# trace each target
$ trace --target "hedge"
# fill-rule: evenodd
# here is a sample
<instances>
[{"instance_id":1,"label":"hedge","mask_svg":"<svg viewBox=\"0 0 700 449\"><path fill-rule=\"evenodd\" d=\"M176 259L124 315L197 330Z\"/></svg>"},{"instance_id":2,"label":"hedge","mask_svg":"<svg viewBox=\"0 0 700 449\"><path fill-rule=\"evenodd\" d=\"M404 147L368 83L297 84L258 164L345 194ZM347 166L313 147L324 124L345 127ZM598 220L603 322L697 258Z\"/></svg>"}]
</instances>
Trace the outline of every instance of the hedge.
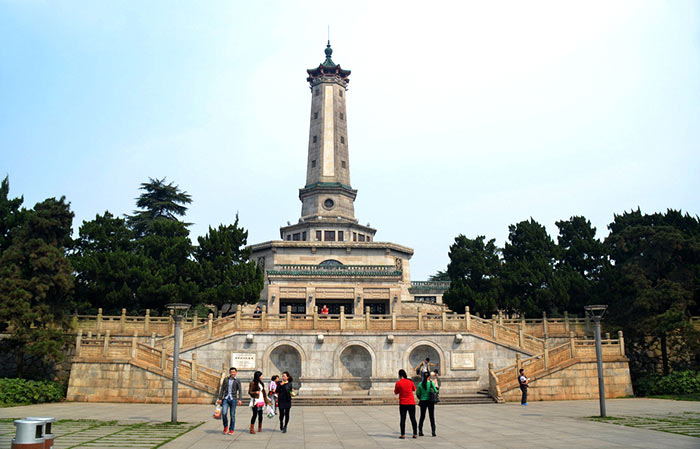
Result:
<instances>
[{"instance_id":1,"label":"hedge","mask_svg":"<svg viewBox=\"0 0 700 449\"><path fill-rule=\"evenodd\" d=\"M656 395L691 394L700 394L700 372L696 371L687 370L674 372L666 376L660 378L652 388L652 393Z\"/></svg>"},{"instance_id":2,"label":"hedge","mask_svg":"<svg viewBox=\"0 0 700 449\"><path fill-rule=\"evenodd\" d=\"M0 378L0 405L19 404L31 404L61 401L65 396L66 389L65 385L57 382L49 381L36 381L14 378Z\"/></svg>"}]
</instances>

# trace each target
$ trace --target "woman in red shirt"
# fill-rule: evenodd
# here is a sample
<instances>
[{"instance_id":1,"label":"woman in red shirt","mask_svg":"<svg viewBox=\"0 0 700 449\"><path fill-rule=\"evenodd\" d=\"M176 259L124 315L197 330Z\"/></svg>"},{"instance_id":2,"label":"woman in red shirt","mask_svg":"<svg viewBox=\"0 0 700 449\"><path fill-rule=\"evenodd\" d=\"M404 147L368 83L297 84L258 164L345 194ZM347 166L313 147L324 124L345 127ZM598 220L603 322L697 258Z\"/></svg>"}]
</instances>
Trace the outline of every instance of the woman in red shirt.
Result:
<instances>
[{"instance_id":1,"label":"woman in red shirt","mask_svg":"<svg viewBox=\"0 0 700 449\"><path fill-rule=\"evenodd\" d=\"M417 425L415 417L415 404L414 393L416 389L414 383L408 379L405 370L401 369L399 372L399 380L395 385L394 393L399 395L400 427L401 434L399 438L401 439L405 439L405 426L406 414L408 413L412 424L413 432L413 438L417 438Z\"/></svg>"}]
</instances>

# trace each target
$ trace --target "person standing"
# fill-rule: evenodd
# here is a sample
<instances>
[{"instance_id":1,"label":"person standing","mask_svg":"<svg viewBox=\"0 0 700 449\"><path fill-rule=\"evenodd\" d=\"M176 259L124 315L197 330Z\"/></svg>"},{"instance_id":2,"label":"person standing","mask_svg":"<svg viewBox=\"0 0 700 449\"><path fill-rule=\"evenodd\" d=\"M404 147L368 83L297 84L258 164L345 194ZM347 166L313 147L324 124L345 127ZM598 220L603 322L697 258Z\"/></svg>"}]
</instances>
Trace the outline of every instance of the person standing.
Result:
<instances>
[{"instance_id":1,"label":"person standing","mask_svg":"<svg viewBox=\"0 0 700 449\"><path fill-rule=\"evenodd\" d=\"M269 384L268 394L273 412L276 412L277 393L278 382L279 376L277 375L273 375Z\"/></svg>"},{"instance_id":2,"label":"person standing","mask_svg":"<svg viewBox=\"0 0 700 449\"><path fill-rule=\"evenodd\" d=\"M436 435L436 426L434 414L434 409L435 403L431 394L432 393L438 393L438 388L430 378L430 374L426 372L423 375L422 380L418 385L416 392L416 396L419 398L420 415L418 427L419 432L419 436L424 436L423 431L423 425L425 418L425 412L428 411L431 425L432 435L434 438Z\"/></svg>"},{"instance_id":3,"label":"person standing","mask_svg":"<svg viewBox=\"0 0 700 449\"><path fill-rule=\"evenodd\" d=\"M236 406L241 404L242 396L242 390L240 382L236 377L237 373L237 369L234 367L229 368L229 377L224 379L220 385L217 404L221 405L223 404L222 410L223 418L224 434L234 435L235 426ZM227 413L230 413L230 425L228 418Z\"/></svg>"},{"instance_id":4,"label":"person standing","mask_svg":"<svg viewBox=\"0 0 700 449\"><path fill-rule=\"evenodd\" d=\"M430 367L432 366L436 366L435 364L431 363L430 362L430 358L426 356L426 359L418 364L415 368L416 374L420 376L421 380L423 376L423 373L430 372Z\"/></svg>"},{"instance_id":5,"label":"person standing","mask_svg":"<svg viewBox=\"0 0 700 449\"><path fill-rule=\"evenodd\" d=\"M287 426L289 422L293 391L292 383L293 379L291 375L285 370L282 375L282 379L277 387L278 397L278 405L280 425L280 429L283 433L287 433Z\"/></svg>"},{"instance_id":6,"label":"person standing","mask_svg":"<svg viewBox=\"0 0 700 449\"><path fill-rule=\"evenodd\" d=\"M529 378L524 375L524 369L520 369L519 372L518 382L522 393L521 401L521 405L527 406L527 394L529 386Z\"/></svg>"},{"instance_id":7,"label":"person standing","mask_svg":"<svg viewBox=\"0 0 700 449\"><path fill-rule=\"evenodd\" d=\"M261 378L263 372L259 371L255 371L253 379L249 385L249 394L252 399L251 401L252 415L250 427L250 433L255 435L254 426L256 418L259 420L258 427L258 432L262 432L263 410L265 405L270 403Z\"/></svg>"},{"instance_id":8,"label":"person standing","mask_svg":"<svg viewBox=\"0 0 700 449\"><path fill-rule=\"evenodd\" d=\"M413 392L416 390L414 383L408 379L405 370L401 369L398 371L399 377L399 381L396 382L395 386L394 393L399 395L400 427L400 439L405 439L405 426L406 414L408 413L411 421L413 432L413 438L417 438L417 425L415 417L415 401Z\"/></svg>"},{"instance_id":9,"label":"person standing","mask_svg":"<svg viewBox=\"0 0 700 449\"><path fill-rule=\"evenodd\" d=\"M321 315L323 316L327 316L329 312L329 310L325 304L322 307L321 311Z\"/></svg>"}]
</instances>

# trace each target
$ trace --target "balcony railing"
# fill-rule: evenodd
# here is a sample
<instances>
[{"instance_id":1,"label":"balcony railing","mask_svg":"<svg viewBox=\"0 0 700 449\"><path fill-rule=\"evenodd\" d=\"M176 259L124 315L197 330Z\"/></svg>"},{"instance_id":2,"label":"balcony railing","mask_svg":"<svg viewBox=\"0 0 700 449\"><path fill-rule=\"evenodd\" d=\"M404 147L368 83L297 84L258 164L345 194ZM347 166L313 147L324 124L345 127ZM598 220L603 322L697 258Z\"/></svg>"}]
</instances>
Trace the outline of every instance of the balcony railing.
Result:
<instances>
[{"instance_id":1,"label":"balcony railing","mask_svg":"<svg viewBox=\"0 0 700 449\"><path fill-rule=\"evenodd\" d=\"M439 292L441 293L449 289L451 282L449 281L412 281L409 290L411 293L424 292Z\"/></svg>"},{"instance_id":2,"label":"balcony railing","mask_svg":"<svg viewBox=\"0 0 700 449\"><path fill-rule=\"evenodd\" d=\"M275 265L274 268L267 271L268 276L295 276L306 277L310 276L327 277L364 277L368 276L375 277L400 277L402 274L402 270L398 270L394 265L331 265L327 266L302 264L290 264L286 265Z\"/></svg>"}]
</instances>

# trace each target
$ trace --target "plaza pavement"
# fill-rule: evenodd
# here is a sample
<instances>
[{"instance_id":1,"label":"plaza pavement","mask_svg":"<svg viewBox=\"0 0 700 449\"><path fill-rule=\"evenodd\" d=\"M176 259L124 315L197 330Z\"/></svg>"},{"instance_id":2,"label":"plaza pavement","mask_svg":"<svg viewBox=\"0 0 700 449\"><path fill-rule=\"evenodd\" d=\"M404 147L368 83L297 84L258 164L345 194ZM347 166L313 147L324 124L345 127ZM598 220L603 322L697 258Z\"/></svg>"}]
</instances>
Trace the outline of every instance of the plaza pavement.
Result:
<instances>
[{"instance_id":1,"label":"plaza pavement","mask_svg":"<svg viewBox=\"0 0 700 449\"><path fill-rule=\"evenodd\" d=\"M429 435L415 440L410 438L410 423L407 424L408 439L398 440L398 406L384 406L292 407L288 433L280 434L277 419L265 419L262 433L253 435L247 432L251 410L244 406L238 408L235 436L221 435L222 423L211 418L213 406L195 405L179 405L178 412L179 421L206 423L161 447L168 449L195 448L207 449L242 448L306 449L443 448L574 448L578 449L597 448L700 448L700 438L644 429L590 421L586 418L598 414L598 401L531 402L526 408L514 403L474 405L440 405L436 406L437 438L430 437L428 417L423 430ZM53 416L59 419L84 419L117 420L121 423L160 422L170 420L170 405L152 404L57 403L0 409L0 419L30 416ZM671 414L700 418L700 402L685 402L651 399L620 399L607 401L608 416L648 416L661 417Z\"/></svg>"}]
</instances>

